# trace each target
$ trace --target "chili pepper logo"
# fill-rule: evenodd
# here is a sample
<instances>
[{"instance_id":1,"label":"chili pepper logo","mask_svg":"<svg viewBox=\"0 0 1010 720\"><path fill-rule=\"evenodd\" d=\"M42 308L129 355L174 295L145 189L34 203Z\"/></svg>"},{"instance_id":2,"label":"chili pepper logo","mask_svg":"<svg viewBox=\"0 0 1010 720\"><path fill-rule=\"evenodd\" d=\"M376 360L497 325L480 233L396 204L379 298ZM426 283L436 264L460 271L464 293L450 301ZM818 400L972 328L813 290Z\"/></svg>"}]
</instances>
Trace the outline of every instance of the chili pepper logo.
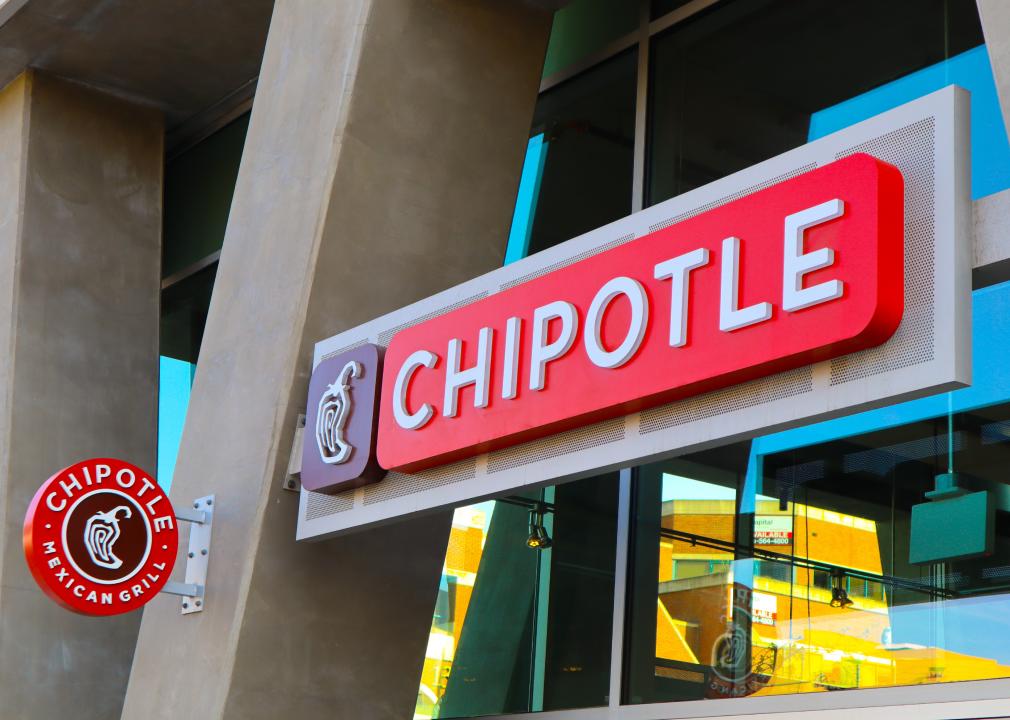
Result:
<instances>
[{"instance_id":1,"label":"chili pepper logo","mask_svg":"<svg viewBox=\"0 0 1010 720\"><path fill-rule=\"evenodd\" d=\"M86 520L84 532L84 542L88 555L95 564L101 567L109 569L119 569L124 562L113 553L113 547L120 536L119 516L122 512L124 519L132 517L132 510L124 504L105 512L97 512Z\"/></svg>"},{"instance_id":2,"label":"chili pepper logo","mask_svg":"<svg viewBox=\"0 0 1010 720\"><path fill-rule=\"evenodd\" d=\"M350 383L352 378L356 379L362 377L362 364L356 361L348 361L340 372L336 382L328 386L320 399L317 416L315 431L316 440L322 462L329 464L342 464L350 458L354 448L346 441L345 434L346 425L353 406L350 390Z\"/></svg>"}]
</instances>

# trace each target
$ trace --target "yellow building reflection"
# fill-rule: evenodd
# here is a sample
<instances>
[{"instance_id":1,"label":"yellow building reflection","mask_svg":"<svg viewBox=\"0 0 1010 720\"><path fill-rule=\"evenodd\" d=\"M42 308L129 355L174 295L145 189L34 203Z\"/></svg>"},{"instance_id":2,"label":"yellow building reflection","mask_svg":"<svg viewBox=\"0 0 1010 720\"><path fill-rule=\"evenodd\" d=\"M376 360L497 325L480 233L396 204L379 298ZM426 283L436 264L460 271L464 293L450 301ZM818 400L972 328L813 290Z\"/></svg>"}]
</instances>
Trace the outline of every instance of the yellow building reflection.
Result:
<instances>
[{"instance_id":1,"label":"yellow building reflection","mask_svg":"<svg viewBox=\"0 0 1010 720\"><path fill-rule=\"evenodd\" d=\"M656 676L698 682L712 682L708 668L716 664L713 653L729 627L749 626L751 661L749 683L737 682L738 695L765 695L1010 677L1010 667L992 659L962 654L942 649L944 610L951 601L922 596L920 613L932 624L937 642L930 645L896 644L891 641L892 615L903 610L894 606L886 583L849 576L848 570L879 576L883 574L875 522L797 503L781 510L777 499L756 501L754 548L783 555L784 563L771 559L735 561L730 553L664 537L660 546L656 631ZM734 500L687 499L663 502L662 525L668 529L732 543L736 516ZM845 569L839 582L852 604L842 607L832 607L832 579L829 571L792 566L787 559L795 557ZM742 583L748 590L750 608L734 617L733 587Z\"/></svg>"},{"instance_id":2,"label":"yellow building reflection","mask_svg":"<svg viewBox=\"0 0 1010 720\"><path fill-rule=\"evenodd\" d=\"M458 645L476 578L494 506L493 501L455 509L442 575L440 591L429 637L414 716L415 720L427 720L438 717L439 703L445 691L455 652Z\"/></svg>"},{"instance_id":3,"label":"yellow building reflection","mask_svg":"<svg viewBox=\"0 0 1010 720\"><path fill-rule=\"evenodd\" d=\"M944 632L949 612L962 599L944 599L913 588L896 597L895 588L884 579L877 525L871 520L816 507L758 497L753 506L752 560L739 538L735 491L667 474L661 511L656 604L655 674L658 678L696 688L681 694L689 698L817 692L1010 677L1010 667L994 659L955 651ZM415 720L436 719L460 641L495 505L488 502L459 509L455 512L417 697ZM728 637L748 654L745 677L721 679L718 654L726 652ZM924 643L895 642L891 635L899 619L907 625L911 616ZM844 589L848 604L833 603L833 585ZM995 611L982 606L979 615ZM692 542L689 536L709 540Z\"/></svg>"}]
</instances>

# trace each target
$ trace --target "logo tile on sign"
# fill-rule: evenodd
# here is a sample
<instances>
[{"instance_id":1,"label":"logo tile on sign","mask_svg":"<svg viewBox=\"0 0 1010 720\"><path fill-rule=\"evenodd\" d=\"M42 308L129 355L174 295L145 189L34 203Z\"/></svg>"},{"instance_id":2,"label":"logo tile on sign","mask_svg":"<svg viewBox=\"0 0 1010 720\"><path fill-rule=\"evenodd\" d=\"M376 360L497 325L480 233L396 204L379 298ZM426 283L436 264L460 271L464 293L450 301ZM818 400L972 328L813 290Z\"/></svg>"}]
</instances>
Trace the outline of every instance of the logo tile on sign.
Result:
<instances>
[{"instance_id":1,"label":"logo tile on sign","mask_svg":"<svg viewBox=\"0 0 1010 720\"><path fill-rule=\"evenodd\" d=\"M314 492L334 493L379 481L385 473L377 464L375 456L375 421L378 405L381 352L377 345L368 344L323 360L314 370L310 380L302 460L301 481L304 488Z\"/></svg>"}]
</instances>

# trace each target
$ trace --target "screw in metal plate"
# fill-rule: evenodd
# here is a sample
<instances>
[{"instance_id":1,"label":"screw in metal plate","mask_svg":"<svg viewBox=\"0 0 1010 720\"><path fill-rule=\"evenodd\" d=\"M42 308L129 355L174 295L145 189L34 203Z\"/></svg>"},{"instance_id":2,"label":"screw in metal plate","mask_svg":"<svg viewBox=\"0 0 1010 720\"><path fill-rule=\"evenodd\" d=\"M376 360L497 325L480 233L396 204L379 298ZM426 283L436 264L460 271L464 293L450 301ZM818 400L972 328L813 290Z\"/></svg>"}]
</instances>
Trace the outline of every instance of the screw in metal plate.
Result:
<instances>
[{"instance_id":1,"label":"screw in metal plate","mask_svg":"<svg viewBox=\"0 0 1010 720\"><path fill-rule=\"evenodd\" d=\"M188 555L189 558L194 558L194 554L193 552L189 552Z\"/></svg>"},{"instance_id":2,"label":"screw in metal plate","mask_svg":"<svg viewBox=\"0 0 1010 720\"><path fill-rule=\"evenodd\" d=\"M213 502L212 499L209 499L206 501L207 505L212 505Z\"/></svg>"},{"instance_id":3,"label":"screw in metal plate","mask_svg":"<svg viewBox=\"0 0 1010 720\"><path fill-rule=\"evenodd\" d=\"M202 601L198 600L195 603L197 607L201 607L202 605Z\"/></svg>"},{"instance_id":4,"label":"screw in metal plate","mask_svg":"<svg viewBox=\"0 0 1010 720\"><path fill-rule=\"evenodd\" d=\"M198 502L194 502L193 505L194 509L196 509L199 507L199 503Z\"/></svg>"},{"instance_id":5,"label":"screw in metal plate","mask_svg":"<svg viewBox=\"0 0 1010 720\"><path fill-rule=\"evenodd\" d=\"M202 549L201 551L201 555L205 556L208 554L208 550L206 549Z\"/></svg>"},{"instance_id":6,"label":"screw in metal plate","mask_svg":"<svg viewBox=\"0 0 1010 720\"><path fill-rule=\"evenodd\" d=\"M182 605L183 609L188 609L189 606L187 602L183 602Z\"/></svg>"}]
</instances>

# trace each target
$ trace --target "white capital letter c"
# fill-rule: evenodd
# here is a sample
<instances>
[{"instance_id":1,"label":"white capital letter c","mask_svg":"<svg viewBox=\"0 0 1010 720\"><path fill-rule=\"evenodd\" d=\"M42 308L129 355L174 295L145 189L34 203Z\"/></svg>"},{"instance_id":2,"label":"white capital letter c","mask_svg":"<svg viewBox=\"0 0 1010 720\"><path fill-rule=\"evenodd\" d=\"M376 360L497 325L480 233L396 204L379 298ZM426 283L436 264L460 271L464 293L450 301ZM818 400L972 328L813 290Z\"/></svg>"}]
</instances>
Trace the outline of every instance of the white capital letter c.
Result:
<instances>
[{"instance_id":1,"label":"white capital letter c","mask_svg":"<svg viewBox=\"0 0 1010 720\"><path fill-rule=\"evenodd\" d=\"M46 500L46 504L49 508L51 510L55 512L61 512L66 506L67 501L65 499L61 499L59 505L54 504L53 498L56 497L56 492L52 492L47 495Z\"/></svg>"},{"instance_id":2,"label":"white capital letter c","mask_svg":"<svg viewBox=\"0 0 1010 720\"><path fill-rule=\"evenodd\" d=\"M426 350L420 350L411 354L404 362L397 374L394 387L393 407L394 417L398 425L405 430L418 430L429 422L435 413L430 404L425 403L416 411L412 414L407 408L407 397L411 381L416 371L422 367L430 369L436 367L438 360L438 356Z\"/></svg>"}]
</instances>

